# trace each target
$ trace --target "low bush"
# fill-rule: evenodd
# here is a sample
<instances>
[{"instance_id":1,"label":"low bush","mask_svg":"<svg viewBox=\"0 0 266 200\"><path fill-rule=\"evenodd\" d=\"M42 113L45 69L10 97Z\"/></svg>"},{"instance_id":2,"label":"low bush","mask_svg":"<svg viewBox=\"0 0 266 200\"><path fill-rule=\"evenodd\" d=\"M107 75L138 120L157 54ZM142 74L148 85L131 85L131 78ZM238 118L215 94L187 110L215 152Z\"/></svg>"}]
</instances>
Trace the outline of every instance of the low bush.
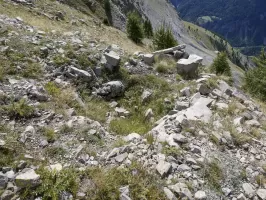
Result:
<instances>
[{"instance_id":1,"label":"low bush","mask_svg":"<svg viewBox=\"0 0 266 200\"><path fill-rule=\"evenodd\" d=\"M163 23L155 32L153 38L153 45L156 50L159 50L173 47L177 45L178 45L178 43L174 37L171 27L165 23Z\"/></svg>"},{"instance_id":2,"label":"low bush","mask_svg":"<svg viewBox=\"0 0 266 200\"><path fill-rule=\"evenodd\" d=\"M93 200L108 200L119 199L120 193L118 188L129 185L129 197L135 200L149 199L156 200L156 199L165 200L167 199L164 194L162 190L162 185L161 181L154 176L148 173L139 163L134 163L128 168L121 169L115 168L106 171L100 168L91 168L86 171L86 176L92 181L94 186L90 188L87 193L88 199Z\"/></svg>"},{"instance_id":3,"label":"low bush","mask_svg":"<svg viewBox=\"0 0 266 200\"><path fill-rule=\"evenodd\" d=\"M62 192L69 192L75 197L78 190L78 179L77 172L73 169L64 169L61 171L51 171L45 168L41 168L36 172L40 175L42 182L37 188L34 193L36 193L36 195L41 195L43 200L52 200L61 199L60 196L61 194L62 196Z\"/></svg>"},{"instance_id":4,"label":"low bush","mask_svg":"<svg viewBox=\"0 0 266 200\"><path fill-rule=\"evenodd\" d=\"M219 191L221 191L221 187L223 179L224 179L224 175L220 166L217 160L212 160L204 166L204 175L207 180L208 180L208 184L216 190Z\"/></svg>"},{"instance_id":5,"label":"low bush","mask_svg":"<svg viewBox=\"0 0 266 200\"><path fill-rule=\"evenodd\" d=\"M211 66L210 70L212 71L210 72L216 73L218 75L222 75L231 76L231 69L227 60L227 56L225 52L221 52L223 53L219 53Z\"/></svg>"},{"instance_id":6,"label":"low bush","mask_svg":"<svg viewBox=\"0 0 266 200\"><path fill-rule=\"evenodd\" d=\"M3 106L3 111L11 118L29 118L33 116L35 111L35 110L32 106L28 105L25 99L22 99L18 102L13 102L12 104L5 106Z\"/></svg>"},{"instance_id":7,"label":"low bush","mask_svg":"<svg viewBox=\"0 0 266 200\"><path fill-rule=\"evenodd\" d=\"M166 59L167 58L163 59L158 60L160 59L158 58L156 58L156 60L155 65L154 65L157 72L166 74L167 73L174 73L176 70L176 62L175 60L170 58Z\"/></svg>"},{"instance_id":8,"label":"low bush","mask_svg":"<svg viewBox=\"0 0 266 200\"><path fill-rule=\"evenodd\" d=\"M140 17L138 13L134 11L129 13L127 19L127 31L128 37L134 41L136 43L140 43L142 40L144 35L143 34L142 26L142 22Z\"/></svg>"},{"instance_id":9,"label":"low bush","mask_svg":"<svg viewBox=\"0 0 266 200\"><path fill-rule=\"evenodd\" d=\"M262 50L261 55L253 60L256 62L257 67L246 72L245 79L245 83L244 87L249 93L263 101L266 101L266 54L264 50Z\"/></svg>"}]
</instances>

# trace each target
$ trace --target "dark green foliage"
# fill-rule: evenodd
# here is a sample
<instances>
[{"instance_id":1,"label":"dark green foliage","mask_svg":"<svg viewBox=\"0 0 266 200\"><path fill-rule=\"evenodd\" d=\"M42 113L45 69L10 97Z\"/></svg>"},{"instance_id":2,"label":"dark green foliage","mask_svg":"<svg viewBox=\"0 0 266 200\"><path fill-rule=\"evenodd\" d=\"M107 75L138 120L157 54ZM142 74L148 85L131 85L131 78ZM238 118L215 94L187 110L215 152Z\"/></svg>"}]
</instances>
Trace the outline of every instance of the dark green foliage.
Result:
<instances>
[{"instance_id":1,"label":"dark green foliage","mask_svg":"<svg viewBox=\"0 0 266 200\"><path fill-rule=\"evenodd\" d=\"M3 167L5 167L11 164L14 160L15 159L14 152L11 152L13 151L7 148L4 148L0 147L0 158L1 156L0 163L0 168Z\"/></svg>"},{"instance_id":2,"label":"dark green foliage","mask_svg":"<svg viewBox=\"0 0 266 200\"><path fill-rule=\"evenodd\" d=\"M224 75L231 76L231 70L229 64L227 60L227 56L225 52L221 52L223 53L219 53L217 57L214 61L211 67L211 71L217 74L218 75Z\"/></svg>"},{"instance_id":3,"label":"dark green foliage","mask_svg":"<svg viewBox=\"0 0 266 200\"><path fill-rule=\"evenodd\" d=\"M104 7L107 18L106 21L107 19L108 25L112 25L112 20L111 7L110 0L104 0Z\"/></svg>"},{"instance_id":4,"label":"dark green foliage","mask_svg":"<svg viewBox=\"0 0 266 200\"><path fill-rule=\"evenodd\" d=\"M151 23L149 19L145 19L143 26L144 28L144 33L147 38L151 38L153 35L153 28Z\"/></svg>"},{"instance_id":5,"label":"dark green foliage","mask_svg":"<svg viewBox=\"0 0 266 200\"><path fill-rule=\"evenodd\" d=\"M248 71L245 76L245 86L244 86L247 91L256 97L262 100L262 101L266 101L266 55L264 49L263 49L260 56L254 59L255 63L256 63L257 67Z\"/></svg>"},{"instance_id":6,"label":"dark green foliage","mask_svg":"<svg viewBox=\"0 0 266 200\"><path fill-rule=\"evenodd\" d=\"M157 50L169 48L176 46L178 44L174 37L171 27L165 23L163 23L156 31L154 34L153 43L154 48Z\"/></svg>"},{"instance_id":7,"label":"dark green foliage","mask_svg":"<svg viewBox=\"0 0 266 200\"><path fill-rule=\"evenodd\" d=\"M142 28L142 24L141 19L138 13L134 11L135 12L131 12L128 14L127 25L127 31L128 37L134 41L136 43L140 43L142 40L144 36Z\"/></svg>"}]
</instances>

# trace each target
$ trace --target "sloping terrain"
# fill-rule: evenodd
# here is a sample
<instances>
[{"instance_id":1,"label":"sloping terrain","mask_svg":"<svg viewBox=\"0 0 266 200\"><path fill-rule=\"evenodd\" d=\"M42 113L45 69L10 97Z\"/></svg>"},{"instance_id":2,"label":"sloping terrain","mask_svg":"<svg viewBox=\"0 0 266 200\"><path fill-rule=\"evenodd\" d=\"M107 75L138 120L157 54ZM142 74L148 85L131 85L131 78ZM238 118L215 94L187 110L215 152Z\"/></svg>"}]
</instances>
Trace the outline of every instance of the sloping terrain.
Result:
<instances>
[{"instance_id":1,"label":"sloping terrain","mask_svg":"<svg viewBox=\"0 0 266 200\"><path fill-rule=\"evenodd\" d=\"M206 68L200 69L200 62L207 60L194 54L206 55L204 51L213 52L214 49L200 51L203 47L211 44L200 44L195 34L185 35L187 31L184 25L177 24L176 31L185 37L193 41L193 45L182 45L152 54L150 47L136 45L121 31L103 24L97 14L90 10L85 13L56 1L10 1L0 1L0 169L0 200L19 199L51 200L64 199L116 200L122 199L134 200L219 199L265 199L266 193L265 185L266 181L265 166L266 107L238 89L230 85L230 77L218 76L208 73ZM152 4L137 4L147 15L159 16L157 6L163 6L168 9L169 4L161 4L157 1ZM185 66L185 71L180 70Z\"/></svg>"},{"instance_id":2,"label":"sloping terrain","mask_svg":"<svg viewBox=\"0 0 266 200\"><path fill-rule=\"evenodd\" d=\"M114 26L115 26L124 30L125 28L125 22L126 16L129 11L135 7L139 10L139 12L143 14L150 19L155 30L157 28L164 22L171 25L173 32L177 39L180 44L187 44L187 49L188 53L194 53L204 58L204 65L210 65L216 56L214 52L205 48L200 45L193 39L187 34L187 31L177 13L171 4L166 1L155 0L151 1L140 0L134 1L130 0L122 1L113 1L117 7L119 11L115 11L113 19L114 19ZM121 23L121 18L123 19Z\"/></svg>"}]
</instances>

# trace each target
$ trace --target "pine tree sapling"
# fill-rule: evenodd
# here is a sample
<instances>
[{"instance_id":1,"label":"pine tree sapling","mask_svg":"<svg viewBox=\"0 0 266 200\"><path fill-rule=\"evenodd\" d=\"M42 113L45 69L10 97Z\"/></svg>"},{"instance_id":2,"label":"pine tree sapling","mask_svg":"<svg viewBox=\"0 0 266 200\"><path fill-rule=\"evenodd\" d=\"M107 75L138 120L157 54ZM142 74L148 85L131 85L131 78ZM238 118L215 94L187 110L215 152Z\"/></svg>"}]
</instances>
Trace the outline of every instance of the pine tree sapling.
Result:
<instances>
[{"instance_id":1,"label":"pine tree sapling","mask_svg":"<svg viewBox=\"0 0 266 200\"><path fill-rule=\"evenodd\" d=\"M111 5L110 0L104 0L104 7L107 18L108 19L104 19L107 20L105 24L112 25L112 18L111 9Z\"/></svg>"},{"instance_id":2,"label":"pine tree sapling","mask_svg":"<svg viewBox=\"0 0 266 200\"><path fill-rule=\"evenodd\" d=\"M256 62L257 67L248 71L245 76L245 83L244 88L250 93L254 96L258 98L263 101L266 101L266 54L264 50L264 48L261 52L260 56L254 59L255 64Z\"/></svg>"},{"instance_id":3,"label":"pine tree sapling","mask_svg":"<svg viewBox=\"0 0 266 200\"><path fill-rule=\"evenodd\" d=\"M227 60L227 56L225 52L222 52L218 54L218 55L211 66L211 71L217 74L218 75L222 75L231 76L231 69Z\"/></svg>"},{"instance_id":4,"label":"pine tree sapling","mask_svg":"<svg viewBox=\"0 0 266 200\"><path fill-rule=\"evenodd\" d=\"M178 44L174 37L173 32L172 34L172 30L170 26L171 25L166 25L166 23L163 23L156 31L154 34L153 43L154 48L157 50L159 50L173 47L177 45Z\"/></svg>"},{"instance_id":5,"label":"pine tree sapling","mask_svg":"<svg viewBox=\"0 0 266 200\"><path fill-rule=\"evenodd\" d=\"M145 19L143 27L144 31L145 37L150 38L153 36L153 28L151 23L149 19Z\"/></svg>"},{"instance_id":6,"label":"pine tree sapling","mask_svg":"<svg viewBox=\"0 0 266 200\"><path fill-rule=\"evenodd\" d=\"M142 40L144 36L143 35L142 24L141 19L137 12L133 11L128 14L127 25L127 31L128 37L134 41L136 43L140 43Z\"/></svg>"}]
</instances>

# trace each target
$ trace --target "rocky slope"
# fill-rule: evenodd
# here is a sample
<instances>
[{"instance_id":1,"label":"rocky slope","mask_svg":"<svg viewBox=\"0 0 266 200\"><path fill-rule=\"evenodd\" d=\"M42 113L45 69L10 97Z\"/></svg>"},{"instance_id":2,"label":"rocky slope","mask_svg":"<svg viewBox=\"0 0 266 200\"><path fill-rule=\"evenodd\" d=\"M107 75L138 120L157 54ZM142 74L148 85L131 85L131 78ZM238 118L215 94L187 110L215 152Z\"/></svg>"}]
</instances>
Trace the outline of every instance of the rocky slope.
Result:
<instances>
[{"instance_id":1,"label":"rocky slope","mask_svg":"<svg viewBox=\"0 0 266 200\"><path fill-rule=\"evenodd\" d=\"M192 49L183 44L173 48L146 55L146 49L131 43L122 32L100 24L95 15L88 16L60 3L52 1L47 2L3 1L1 5L0 26L0 57L1 61L0 72L0 194L2 200L15 199L129 199L170 199L266 199L265 180L265 136L266 126L265 105L257 102L246 94L227 84L228 78L208 73L197 73L201 62L206 58L188 52ZM170 70L163 73L158 68L163 66ZM172 60L168 64L165 58ZM47 13L42 13L45 6Z\"/></svg>"}]
</instances>

